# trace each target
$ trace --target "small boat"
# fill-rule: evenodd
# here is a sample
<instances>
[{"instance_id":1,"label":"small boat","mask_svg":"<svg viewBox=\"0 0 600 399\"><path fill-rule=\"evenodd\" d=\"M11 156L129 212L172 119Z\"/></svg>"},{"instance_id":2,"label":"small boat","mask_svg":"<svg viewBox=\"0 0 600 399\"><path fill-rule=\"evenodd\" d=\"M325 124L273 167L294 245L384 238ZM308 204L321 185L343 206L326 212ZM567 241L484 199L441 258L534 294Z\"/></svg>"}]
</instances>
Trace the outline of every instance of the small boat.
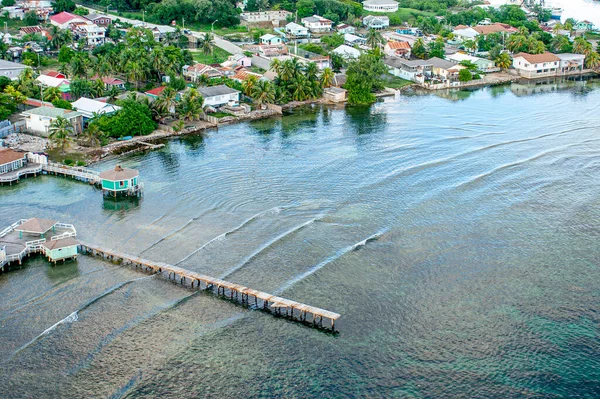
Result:
<instances>
[{"instance_id":1,"label":"small boat","mask_svg":"<svg viewBox=\"0 0 600 399\"><path fill-rule=\"evenodd\" d=\"M562 16L563 12L563 9L559 7L553 7L551 11L551 18L556 20L560 20Z\"/></svg>"},{"instance_id":2,"label":"small boat","mask_svg":"<svg viewBox=\"0 0 600 399\"><path fill-rule=\"evenodd\" d=\"M134 137L130 136L125 136L121 138L116 139L119 141L123 141L130 140Z\"/></svg>"}]
</instances>

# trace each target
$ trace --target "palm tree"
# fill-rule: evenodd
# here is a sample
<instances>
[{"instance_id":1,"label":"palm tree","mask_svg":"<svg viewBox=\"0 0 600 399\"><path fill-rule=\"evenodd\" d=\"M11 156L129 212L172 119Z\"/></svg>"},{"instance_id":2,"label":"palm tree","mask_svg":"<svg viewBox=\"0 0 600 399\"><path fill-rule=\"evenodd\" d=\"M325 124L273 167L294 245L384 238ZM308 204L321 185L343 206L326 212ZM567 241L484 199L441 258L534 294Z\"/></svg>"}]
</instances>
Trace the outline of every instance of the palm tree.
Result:
<instances>
[{"instance_id":1,"label":"palm tree","mask_svg":"<svg viewBox=\"0 0 600 399\"><path fill-rule=\"evenodd\" d=\"M255 75L250 75L242 84L242 86L243 94L247 96L251 97L254 89L255 84L258 82L258 77Z\"/></svg>"},{"instance_id":2,"label":"palm tree","mask_svg":"<svg viewBox=\"0 0 600 399\"><path fill-rule=\"evenodd\" d=\"M72 77L81 77L87 74L86 67L86 65L82 56L78 54L72 58L70 63L69 65Z\"/></svg>"},{"instance_id":3,"label":"palm tree","mask_svg":"<svg viewBox=\"0 0 600 399\"><path fill-rule=\"evenodd\" d=\"M102 97L104 95L105 91L105 86L104 82L100 79L96 79L92 84L91 91L93 95L94 98Z\"/></svg>"},{"instance_id":4,"label":"palm tree","mask_svg":"<svg viewBox=\"0 0 600 399\"><path fill-rule=\"evenodd\" d=\"M59 116L51 123L50 128L50 133L49 138L53 146L61 148L61 154L65 154L65 149L70 147L73 141L71 135L74 129L71 123L66 118Z\"/></svg>"},{"instance_id":5,"label":"palm tree","mask_svg":"<svg viewBox=\"0 0 600 399\"><path fill-rule=\"evenodd\" d=\"M270 64L270 69L279 75L281 71L282 65L280 59L276 58L272 60Z\"/></svg>"},{"instance_id":6,"label":"palm tree","mask_svg":"<svg viewBox=\"0 0 600 399\"><path fill-rule=\"evenodd\" d=\"M182 131L185 126L185 124L183 120L179 120L174 123L173 123L172 127L173 131L177 133L181 131Z\"/></svg>"},{"instance_id":7,"label":"palm tree","mask_svg":"<svg viewBox=\"0 0 600 399\"><path fill-rule=\"evenodd\" d=\"M160 112L164 115L172 113L175 109L177 96L177 91L171 87L167 87L161 93L159 98L155 102L156 106Z\"/></svg>"},{"instance_id":8,"label":"palm tree","mask_svg":"<svg viewBox=\"0 0 600 399\"><path fill-rule=\"evenodd\" d=\"M178 105L177 110L180 116L184 119L190 121L199 119L202 114L202 105L204 100L197 90L192 88L184 95L182 101Z\"/></svg>"},{"instance_id":9,"label":"palm tree","mask_svg":"<svg viewBox=\"0 0 600 399\"><path fill-rule=\"evenodd\" d=\"M206 86L210 83L210 79L209 78L206 74L201 74L203 75L198 76L197 80L197 84L201 86Z\"/></svg>"},{"instance_id":10,"label":"palm tree","mask_svg":"<svg viewBox=\"0 0 600 399\"><path fill-rule=\"evenodd\" d=\"M95 147L100 146L102 139L103 133L96 124L90 123L87 128L83 133L81 137L83 143L84 143L91 147Z\"/></svg>"},{"instance_id":11,"label":"palm tree","mask_svg":"<svg viewBox=\"0 0 600 399\"><path fill-rule=\"evenodd\" d=\"M374 29L370 29L367 34L366 40L366 44L370 47L373 48L378 47L382 44L385 43L385 39L383 37L380 32Z\"/></svg>"},{"instance_id":12,"label":"palm tree","mask_svg":"<svg viewBox=\"0 0 600 399\"><path fill-rule=\"evenodd\" d=\"M499 54L497 58L494 60L497 66L498 67L504 70L509 69L512 64L512 60L508 53L502 53Z\"/></svg>"},{"instance_id":13,"label":"palm tree","mask_svg":"<svg viewBox=\"0 0 600 399\"><path fill-rule=\"evenodd\" d=\"M62 92L56 87L49 87L44 90L44 96L43 100L45 101L52 102L57 100L62 99Z\"/></svg>"},{"instance_id":14,"label":"palm tree","mask_svg":"<svg viewBox=\"0 0 600 399\"><path fill-rule=\"evenodd\" d=\"M108 60L106 56L99 55L96 60L94 64L93 69L94 73L100 78L108 76L112 73L112 66L110 62Z\"/></svg>"},{"instance_id":15,"label":"palm tree","mask_svg":"<svg viewBox=\"0 0 600 399\"><path fill-rule=\"evenodd\" d=\"M214 39L212 34L207 32L204 36L200 38L198 44L198 48L201 49L204 54L213 54L214 47L213 43Z\"/></svg>"},{"instance_id":16,"label":"palm tree","mask_svg":"<svg viewBox=\"0 0 600 399\"><path fill-rule=\"evenodd\" d=\"M318 80L318 69L317 65L313 62L312 62L305 66L305 75L310 81L314 81Z\"/></svg>"},{"instance_id":17,"label":"palm tree","mask_svg":"<svg viewBox=\"0 0 600 399\"><path fill-rule=\"evenodd\" d=\"M573 52L579 54L589 55L593 50L591 43L590 43L582 37L578 37L574 39L573 48Z\"/></svg>"},{"instance_id":18,"label":"palm tree","mask_svg":"<svg viewBox=\"0 0 600 399\"><path fill-rule=\"evenodd\" d=\"M161 71L163 71L165 64L165 56L164 51L162 46L156 46L152 51L150 55L151 64L153 68L157 75L157 81L161 81Z\"/></svg>"},{"instance_id":19,"label":"palm tree","mask_svg":"<svg viewBox=\"0 0 600 399\"><path fill-rule=\"evenodd\" d=\"M262 108L263 104L272 104L275 100L275 90L270 82L265 80L261 80L256 83L253 89L252 93L252 97L255 103L258 107Z\"/></svg>"},{"instance_id":20,"label":"palm tree","mask_svg":"<svg viewBox=\"0 0 600 399\"><path fill-rule=\"evenodd\" d=\"M330 68L326 68L322 71L321 76L321 85L323 88L326 87L330 87L333 83L335 76L334 71Z\"/></svg>"},{"instance_id":21,"label":"palm tree","mask_svg":"<svg viewBox=\"0 0 600 399\"><path fill-rule=\"evenodd\" d=\"M522 49L525 46L527 39L524 35L513 34L507 39L506 46L509 51L513 53L515 53Z\"/></svg>"},{"instance_id":22,"label":"palm tree","mask_svg":"<svg viewBox=\"0 0 600 399\"><path fill-rule=\"evenodd\" d=\"M140 81L144 79L145 75L145 72L141 62L135 61L130 61L127 65L127 77L135 82L136 89L139 89L139 85Z\"/></svg>"},{"instance_id":23,"label":"palm tree","mask_svg":"<svg viewBox=\"0 0 600 399\"><path fill-rule=\"evenodd\" d=\"M468 39L470 40L466 40L463 42L463 46L464 46L466 50L468 50L473 53L474 52L477 50L478 46L477 47L477 42L474 40Z\"/></svg>"},{"instance_id":24,"label":"palm tree","mask_svg":"<svg viewBox=\"0 0 600 399\"><path fill-rule=\"evenodd\" d=\"M585 64L587 68L594 69L598 68L600 65L600 55L595 51L591 51L587 56L585 60Z\"/></svg>"}]
</instances>

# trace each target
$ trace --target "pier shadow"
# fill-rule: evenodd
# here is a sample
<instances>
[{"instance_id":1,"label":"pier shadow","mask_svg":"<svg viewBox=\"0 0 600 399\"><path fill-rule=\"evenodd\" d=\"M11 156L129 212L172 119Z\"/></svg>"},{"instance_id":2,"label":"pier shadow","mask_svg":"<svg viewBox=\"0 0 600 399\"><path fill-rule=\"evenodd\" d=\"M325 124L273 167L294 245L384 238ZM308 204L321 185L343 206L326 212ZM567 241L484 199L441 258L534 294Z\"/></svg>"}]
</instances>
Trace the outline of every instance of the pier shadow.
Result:
<instances>
[{"instance_id":1,"label":"pier shadow","mask_svg":"<svg viewBox=\"0 0 600 399\"><path fill-rule=\"evenodd\" d=\"M138 197L115 197L105 196L103 202L103 210L111 212L118 212L134 210L140 208L141 201L142 199Z\"/></svg>"}]
</instances>

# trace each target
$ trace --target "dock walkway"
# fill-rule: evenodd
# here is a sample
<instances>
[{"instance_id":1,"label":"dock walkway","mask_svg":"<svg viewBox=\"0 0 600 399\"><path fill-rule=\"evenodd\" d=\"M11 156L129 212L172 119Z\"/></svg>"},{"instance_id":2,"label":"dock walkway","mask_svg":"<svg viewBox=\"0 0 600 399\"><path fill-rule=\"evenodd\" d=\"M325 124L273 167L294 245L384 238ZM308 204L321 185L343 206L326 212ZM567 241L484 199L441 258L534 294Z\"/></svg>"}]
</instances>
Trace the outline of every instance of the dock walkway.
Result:
<instances>
[{"instance_id":1,"label":"dock walkway","mask_svg":"<svg viewBox=\"0 0 600 399\"><path fill-rule=\"evenodd\" d=\"M167 274L168 278L177 281L178 277L181 284L188 284L193 288L208 290L214 290L215 286L217 295L226 297L237 302L241 301L242 305L251 306L252 301L255 309L261 309L280 316L285 316L292 320L324 328L323 319L328 319L331 331L335 330L335 321L341 316L336 313L249 288L238 284L194 272L172 265L160 262L156 262L79 241L79 252L85 255L98 256L111 261L142 268L160 274Z\"/></svg>"},{"instance_id":2,"label":"dock walkway","mask_svg":"<svg viewBox=\"0 0 600 399\"><path fill-rule=\"evenodd\" d=\"M22 176L23 177L31 175L35 176L42 173L51 174L68 177L97 185L101 185L101 180L98 172L88 168L82 167L72 167L56 163L40 164L34 163L30 163L26 166L0 175L0 183L7 183L18 182Z\"/></svg>"}]
</instances>

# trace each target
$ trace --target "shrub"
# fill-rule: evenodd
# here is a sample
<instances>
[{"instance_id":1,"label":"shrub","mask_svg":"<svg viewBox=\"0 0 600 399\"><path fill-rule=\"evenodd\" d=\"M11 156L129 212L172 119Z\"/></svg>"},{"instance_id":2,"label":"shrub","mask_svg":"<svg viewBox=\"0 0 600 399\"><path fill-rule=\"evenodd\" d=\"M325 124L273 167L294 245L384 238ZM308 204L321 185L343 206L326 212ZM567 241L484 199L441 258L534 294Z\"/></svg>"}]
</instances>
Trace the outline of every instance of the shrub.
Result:
<instances>
[{"instance_id":1,"label":"shrub","mask_svg":"<svg viewBox=\"0 0 600 399\"><path fill-rule=\"evenodd\" d=\"M86 163L85 162L80 160L81 161L77 161L76 165L79 166L84 167L82 166L86 166Z\"/></svg>"},{"instance_id":2,"label":"shrub","mask_svg":"<svg viewBox=\"0 0 600 399\"><path fill-rule=\"evenodd\" d=\"M76 163L71 159L65 159L64 158L63 163L68 166L72 166Z\"/></svg>"}]
</instances>

